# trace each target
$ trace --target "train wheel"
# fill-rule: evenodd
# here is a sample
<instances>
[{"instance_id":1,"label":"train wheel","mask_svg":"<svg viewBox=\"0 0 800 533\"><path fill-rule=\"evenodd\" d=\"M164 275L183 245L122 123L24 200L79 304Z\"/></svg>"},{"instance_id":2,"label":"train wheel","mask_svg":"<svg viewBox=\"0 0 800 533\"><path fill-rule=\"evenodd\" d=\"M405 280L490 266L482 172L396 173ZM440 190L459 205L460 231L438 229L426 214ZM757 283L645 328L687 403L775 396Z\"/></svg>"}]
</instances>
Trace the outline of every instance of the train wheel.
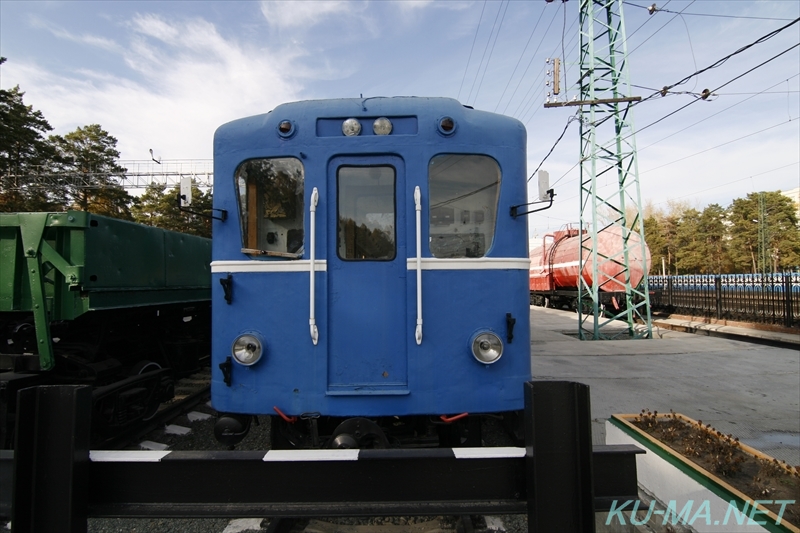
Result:
<instances>
[{"instance_id":1,"label":"train wheel","mask_svg":"<svg viewBox=\"0 0 800 533\"><path fill-rule=\"evenodd\" d=\"M131 376L141 375L148 372L159 370L162 368L160 364L147 360L143 360L134 365L129 372L130 377ZM149 400L144 416L142 418L143 421L147 421L153 418L158 411L160 405L159 396L156 391Z\"/></svg>"},{"instance_id":2,"label":"train wheel","mask_svg":"<svg viewBox=\"0 0 800 533\"><path fill-rule=\"evenodd\" d=\"M365 448L377 448L384 449L389 447L389 442L381 428L374 422L368 419L359 417L346 420L337 426L327 445L328 448L340 449Z\"/></svg>"}]
</instances>

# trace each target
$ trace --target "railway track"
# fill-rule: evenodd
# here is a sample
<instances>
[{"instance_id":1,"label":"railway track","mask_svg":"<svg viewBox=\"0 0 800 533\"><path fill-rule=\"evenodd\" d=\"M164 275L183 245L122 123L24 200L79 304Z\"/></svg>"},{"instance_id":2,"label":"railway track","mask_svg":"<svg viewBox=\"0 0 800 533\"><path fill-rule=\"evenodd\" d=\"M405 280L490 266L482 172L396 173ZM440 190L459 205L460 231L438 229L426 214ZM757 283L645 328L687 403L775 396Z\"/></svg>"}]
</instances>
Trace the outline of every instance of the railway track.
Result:
<instances>
[{"instance_id":1,"label":"railway track","mask_svg":"<svg viewBox=\"0 0 800 533\"><path fill-rule=\"evenodd\" d=\"M133 447L148 435L170 425L173 420L200 404L208 401L210 397L210 369L206 367L198 372L178 380L175 384L175 390L174 397L169 401L162 404L154 416L143 422L125 430L119 434L93 444L93 449L115 450Z\"/></svg>"}]
</instances>

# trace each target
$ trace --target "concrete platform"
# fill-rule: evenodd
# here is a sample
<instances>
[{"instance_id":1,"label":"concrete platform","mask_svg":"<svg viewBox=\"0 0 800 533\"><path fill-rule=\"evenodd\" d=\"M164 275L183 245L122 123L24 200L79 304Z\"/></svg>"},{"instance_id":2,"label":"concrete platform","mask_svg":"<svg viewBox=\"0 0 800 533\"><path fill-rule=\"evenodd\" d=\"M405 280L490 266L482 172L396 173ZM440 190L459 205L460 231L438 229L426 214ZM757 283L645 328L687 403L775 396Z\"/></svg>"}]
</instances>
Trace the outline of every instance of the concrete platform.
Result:
<instances>
[{"instance_id":1,"label":"concrete platform","mask_svg":"<svg viewBox=\"0 0 800 533\"><path fill-rule=\"evenodd\" d=\"M761 345L728 338L711 337L654 327L654 338L645 340L581 341L577 338L577 315L571 312L531 306L531 347L532 375L534 379L572 380L588 384L591 390L594 443L604 443L604 421L613 413L637 413L644 408L668 413L670 409L710 424L720 431L738 436L742 441L768 454L794 465L800 465L800 350ZM758 335L770 332L756 331Z\"/></svg>"}]
</instances>

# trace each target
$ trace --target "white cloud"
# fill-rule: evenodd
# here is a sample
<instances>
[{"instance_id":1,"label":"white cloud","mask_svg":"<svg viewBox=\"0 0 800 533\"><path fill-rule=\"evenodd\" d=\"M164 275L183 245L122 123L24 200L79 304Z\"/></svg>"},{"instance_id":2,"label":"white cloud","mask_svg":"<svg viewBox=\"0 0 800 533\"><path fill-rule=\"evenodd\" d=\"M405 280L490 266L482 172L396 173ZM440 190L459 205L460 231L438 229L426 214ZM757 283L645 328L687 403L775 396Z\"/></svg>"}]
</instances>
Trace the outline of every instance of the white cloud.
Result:
<instances>
[{"instance_id":1,"label":"white cloud","mask_svg":"<svg viewBox=\"0 0 800 533\"><path fill-rule=\"evenodd\" d=\"M99 123L117 139L122 159L146 159L150 147L163 158L210 158L214 130L222 123L245 116L266 112L283 102L297 99L303 81L292 75L291 60L303 51L274 53L263 49L248 48L222 36L212 24L202 19L174 21L151 15L138 15L127 25L130 33L119 39L128 41L128 46L104 47L117 51L130 70L130 74L79 70L63 75L48 71L37 64L18 61L3 66L4 85L19 83L26 92L26 103L41 111L58 133L62 134L89 123ZM92 45L104 42L101 38L82 36L80 41ZM76 40L65 32L53 32L61 38Z\"/></svg>"},{"instance_id":2,"label":"white cloud","mask_svg":"<svg viewBox=\"0 0 800 533\"><path fill-rule=\"evenodd\" d=\"M273 1L261 1L261 12L268 23L273 27L291 29L308 29L333 16L350 13L358 3L340 0L300 1L295 2Z\"/></svg>"}]
</instances>

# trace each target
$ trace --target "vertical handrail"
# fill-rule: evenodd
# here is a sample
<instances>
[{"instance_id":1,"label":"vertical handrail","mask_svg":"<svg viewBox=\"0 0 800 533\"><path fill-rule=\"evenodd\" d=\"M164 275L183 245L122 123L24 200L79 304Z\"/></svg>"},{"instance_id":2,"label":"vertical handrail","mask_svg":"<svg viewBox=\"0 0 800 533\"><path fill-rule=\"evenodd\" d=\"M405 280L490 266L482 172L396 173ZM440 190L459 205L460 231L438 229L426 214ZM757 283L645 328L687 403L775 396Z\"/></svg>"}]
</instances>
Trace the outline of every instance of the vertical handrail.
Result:
<instances>
[{"instance_id":1,"label":"vertical handrail","mask_svg":"<svg viewBox=\"0 0 800 533\"><path fill-rule=\"evenodd\" d=\"M418 346L422 341L422 292L421 253L421 196L420 187L416 186L414 192L415 211L416 223L416 289L417 311L417 316L415 332L415 339Z\"/></svg>"},{"instance_id":2,"label":"vertical handrail","mask_svg":"<svg viewBox=\"0 0 800 533\"><path fill-rule=\"evenodd\" d=\"M317 346L319 335L315 319L315 251L316 245L315 241L316 233L316 209L319 196L318 189L314 187L311 194L310 211L310 237L309 241L310 247L310 251L309 255L310 261L310 316L309 321L310 333L313 344Z\"/></svg>"}]
</instances>

